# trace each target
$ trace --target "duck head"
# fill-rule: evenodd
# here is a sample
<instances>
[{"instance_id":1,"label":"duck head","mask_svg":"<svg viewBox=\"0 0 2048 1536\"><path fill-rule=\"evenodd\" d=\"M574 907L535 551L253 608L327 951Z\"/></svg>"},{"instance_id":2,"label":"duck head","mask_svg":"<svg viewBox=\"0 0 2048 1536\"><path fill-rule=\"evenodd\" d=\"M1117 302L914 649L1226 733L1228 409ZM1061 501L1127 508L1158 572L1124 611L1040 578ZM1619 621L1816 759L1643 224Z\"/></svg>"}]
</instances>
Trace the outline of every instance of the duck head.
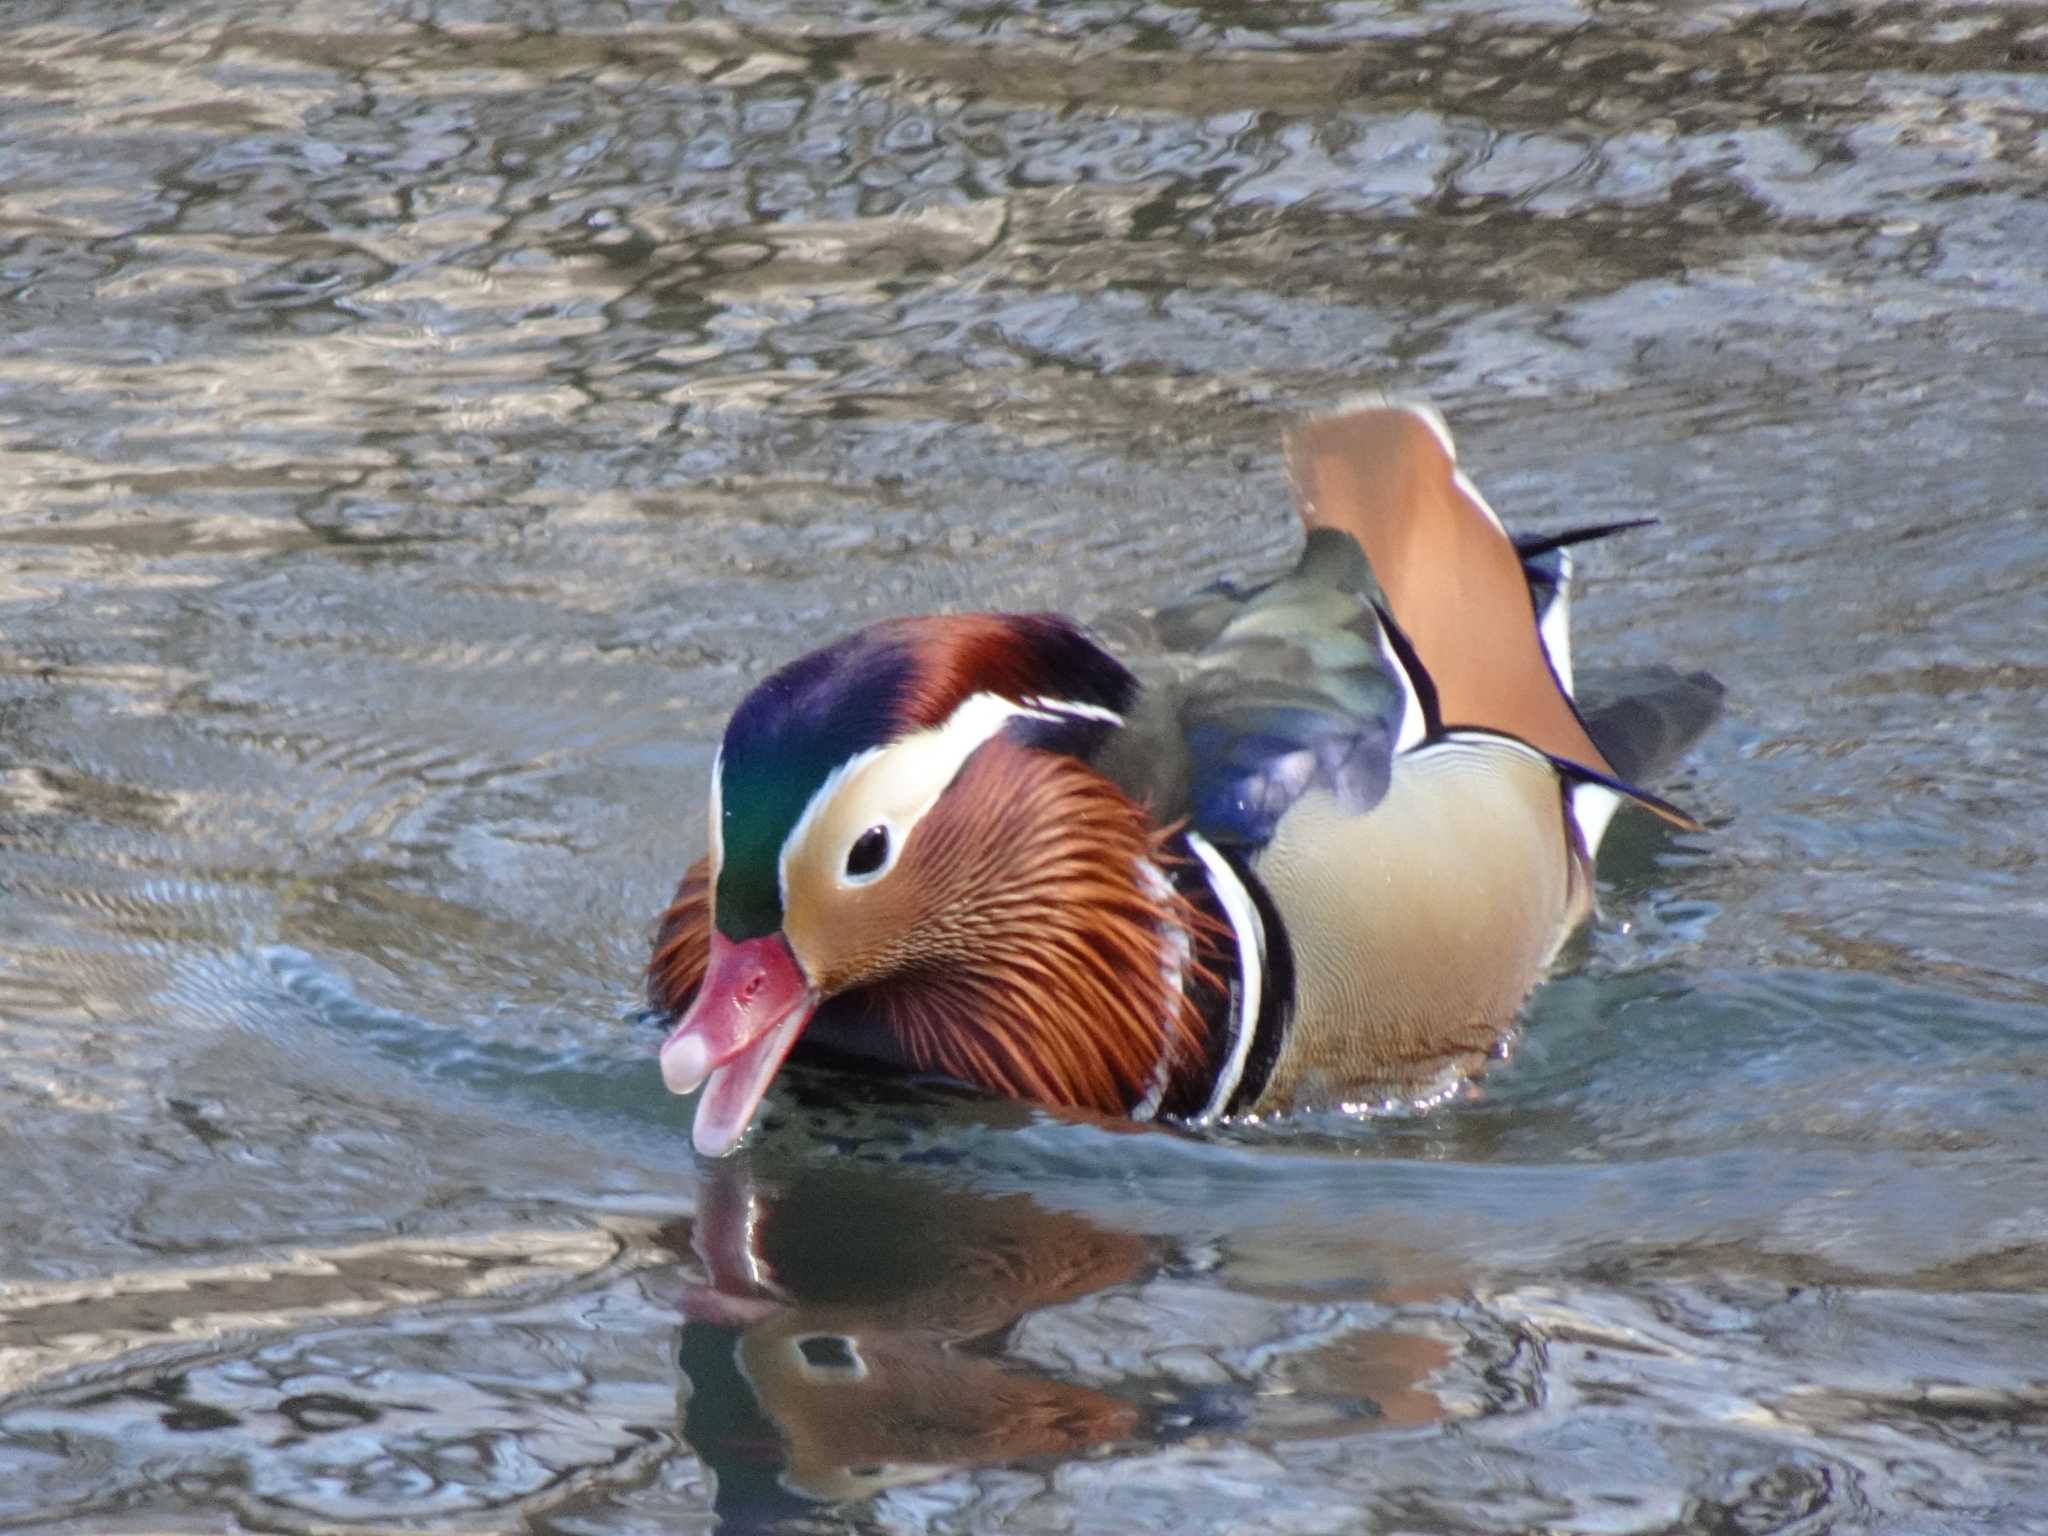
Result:
<instances>
[{"instance_id":1,"label":"duck head","mask_svg":"<svg viewBox=\"0 0 2048 1536\"><path fill-rule=\"evenodd\" d=\"M1140 807L1088 763L1136 697L1133 676L1075 625L1049 615L974 615L883 621L784 667L756 688L732 716L710 778L708 855L685 878L660 927L649 975L653 1003L679 1018L660 1051L664 1081L676 1093L700 1092L692 1137L700 1153L719 1156L739 1143L780 1065L802 1041L965 1082L988 1092L1115 1114L1129 1109L1201 1026L1182 984L1198 919L1161 872L1164 838ZM1158 988L1130 987L1131 975L1160 977Z\"/></svg>"}]
</instances>

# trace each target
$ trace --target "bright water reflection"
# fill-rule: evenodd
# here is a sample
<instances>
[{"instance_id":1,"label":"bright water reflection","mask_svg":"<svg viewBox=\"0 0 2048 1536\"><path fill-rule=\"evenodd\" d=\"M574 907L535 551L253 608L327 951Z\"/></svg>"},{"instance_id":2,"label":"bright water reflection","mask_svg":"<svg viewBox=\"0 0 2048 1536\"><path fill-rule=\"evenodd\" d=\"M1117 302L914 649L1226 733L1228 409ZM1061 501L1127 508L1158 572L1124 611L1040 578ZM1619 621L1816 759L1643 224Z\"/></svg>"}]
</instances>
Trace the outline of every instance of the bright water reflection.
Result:
<instances>
[{"instance_id":1,"label":"bright water reflection","mask_svg":"<svg viewBox=\"0 0 2048 1536\"><path fill-rule=\"evenodd\" d=\"M2048 917L2038 852L2048 837L2048 561L2038 444L2048 333L2048 26L2022 6L1139 5L191 4L17 0L0 19L0 1287L0 1528L50 1530L778 1530L2048 1531ZM1710 665L1732 685L1729 716L1673 789L1714 831L1614 847L1604 921L1483 1093L1421 1120L1311 1122L1208 1141L1114 1133L939 1096L854 1101L830 1078L793 1081L757 1154L706 1176L654 1072L634 990L648 921L697 843L715 729L754 677L815 639L884 612L968 603L1113 614L1285 554L1279 421L1366 385L1429 391L1447 406L1489 497L1522 526L1662 513L1662 525L1599 557L1584 612L1587 654Z\"/></svg>"}]
</instances>

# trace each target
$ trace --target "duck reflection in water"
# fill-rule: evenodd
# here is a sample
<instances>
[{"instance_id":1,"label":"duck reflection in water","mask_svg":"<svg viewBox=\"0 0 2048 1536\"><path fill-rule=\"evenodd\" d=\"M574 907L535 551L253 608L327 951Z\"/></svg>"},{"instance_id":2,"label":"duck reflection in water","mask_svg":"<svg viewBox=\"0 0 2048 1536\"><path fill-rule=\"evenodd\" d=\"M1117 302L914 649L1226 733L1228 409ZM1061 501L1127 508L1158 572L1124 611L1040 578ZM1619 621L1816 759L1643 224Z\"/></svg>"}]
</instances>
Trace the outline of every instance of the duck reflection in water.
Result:
<instances>
[{"instance_id":1,"label":"duck reflection in water","mask_svg":"<svg viewBox=\"0 0 2048 1536\"><path fill-rule=\"evenodd\" d=\"M1435 1398L1416 1384L1449 1356L1438 1340L1363 1331L1303 1353L1282 1370L1286 1380L1211 1386L1144 1374L1093 1385L1058 1378L1012 1351L1017 1326L1033 1313L1185 1270L1188 1262L1162 1239L1113 1231L1074 1213L1048 1210L1024 1194L972 1194L899 1169L782 1167L769 1172L744 1153L710 1169L696 1223L671 1237L701 1264L706 1280L686 1287L681 1302L682 1433L716 1481L716 1510L728 1529L760 1529L823 1504L860 1500L960 1469L1013 1464L1045 1465L1106 1449L1257 1429L1253 1398L1278 1387L1324 1399L1340 1378L1372 1386L1371 1402L1353 1387L1339 1421L1354 1432L1362 1419L1415 1423L1440 1417ZM1278 1438L1332 1432L1327 1412L1320 1424L1268 1422Z\"/></svg>"},{"instance_id":2,"label":"duck reflection in water","mask_svg":"<svg viewBox=\"0 0 2048 1536\"><path fill-rule=\"evenodd\" d=\"M1162 1257L1158 1244L1040 1208L1024 1195L978 1197L876 1170L797 1170L769 1190L745 1155L713 1169L690 1240L707 1280L686 1290L679 1361L689 1385L682 1432L718 1481L717 1509L729 1522L746 1525L817 1503L858 1499L958 1468L1067 1456L1140 1436L1148 1409L1129 1398L1052 1378L1004 1358L1008 1333L1025 1314L1147 1277Z\"/></svg>"}]
</instances>

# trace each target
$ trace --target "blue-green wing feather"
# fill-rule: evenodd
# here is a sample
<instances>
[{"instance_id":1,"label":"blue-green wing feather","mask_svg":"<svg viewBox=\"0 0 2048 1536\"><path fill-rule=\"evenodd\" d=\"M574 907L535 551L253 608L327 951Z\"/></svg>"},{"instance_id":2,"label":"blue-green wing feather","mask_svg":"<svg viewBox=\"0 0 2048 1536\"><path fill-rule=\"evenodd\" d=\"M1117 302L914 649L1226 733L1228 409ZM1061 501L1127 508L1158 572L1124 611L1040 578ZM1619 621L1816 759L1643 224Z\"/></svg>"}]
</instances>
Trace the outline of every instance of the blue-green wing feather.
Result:
<instances>
[{"instance_id":1,"label":"blue-green wing feather","mask_svg":"<svg viewBox=\"0 0 2048 1536\"><path fill-rule=\"evenodd\" d=\"M1413 703L1413 690L1383 636L1378 585L1356 541L1336 530L1317 530L1292 573L1246 591L1217 587L1153 616L1153 634L1170 653L1139 714L1105 755L1104 766L1164 820L1182 816L1214 844L1247 848L1263 846L1288 808L1311 789L1328 792L1353 814L1368 811L1386 793L1393 757Z\"/></svg>"}]
</instances>

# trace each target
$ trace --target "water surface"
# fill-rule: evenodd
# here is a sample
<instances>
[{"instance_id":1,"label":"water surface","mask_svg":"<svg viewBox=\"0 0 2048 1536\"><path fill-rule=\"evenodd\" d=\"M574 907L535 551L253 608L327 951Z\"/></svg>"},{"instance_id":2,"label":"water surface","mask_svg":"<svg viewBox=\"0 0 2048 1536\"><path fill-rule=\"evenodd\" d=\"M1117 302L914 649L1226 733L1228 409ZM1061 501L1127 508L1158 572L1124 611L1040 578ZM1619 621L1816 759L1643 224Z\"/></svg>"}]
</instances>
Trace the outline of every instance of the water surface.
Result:
<instances>
[{"instance_id":1,"label":"water surface","mask_svg":"<svg viewBox=\"0 0 2048 1536\"><path fill-rule=\"evenodd\" d=\"M900 5L17 1L0 21L0 1485L0 1529L48 1531L2048 1531L2048 744L2048 545L2039 432L2048 379L2048 23L2017 5ZM1434 396L1492 501L1520 528L1657 513L1662 524L1596 553L1580 615L1583 657L1711 666L1730 686L1728 715L1665 789L1711 823L1697 838L1625 827L1609 848L1601 921L1480 1089L1424 1118L1310 1118L1201 1140L799 1075L741 1159L698 1165L637 1005L649 922L701 840L704 777L723 717L755 678L820 638L885 613L982 604L1111 615L1290 553L1280 425L1365 387Z\"/></svg>"}]
</instances>

